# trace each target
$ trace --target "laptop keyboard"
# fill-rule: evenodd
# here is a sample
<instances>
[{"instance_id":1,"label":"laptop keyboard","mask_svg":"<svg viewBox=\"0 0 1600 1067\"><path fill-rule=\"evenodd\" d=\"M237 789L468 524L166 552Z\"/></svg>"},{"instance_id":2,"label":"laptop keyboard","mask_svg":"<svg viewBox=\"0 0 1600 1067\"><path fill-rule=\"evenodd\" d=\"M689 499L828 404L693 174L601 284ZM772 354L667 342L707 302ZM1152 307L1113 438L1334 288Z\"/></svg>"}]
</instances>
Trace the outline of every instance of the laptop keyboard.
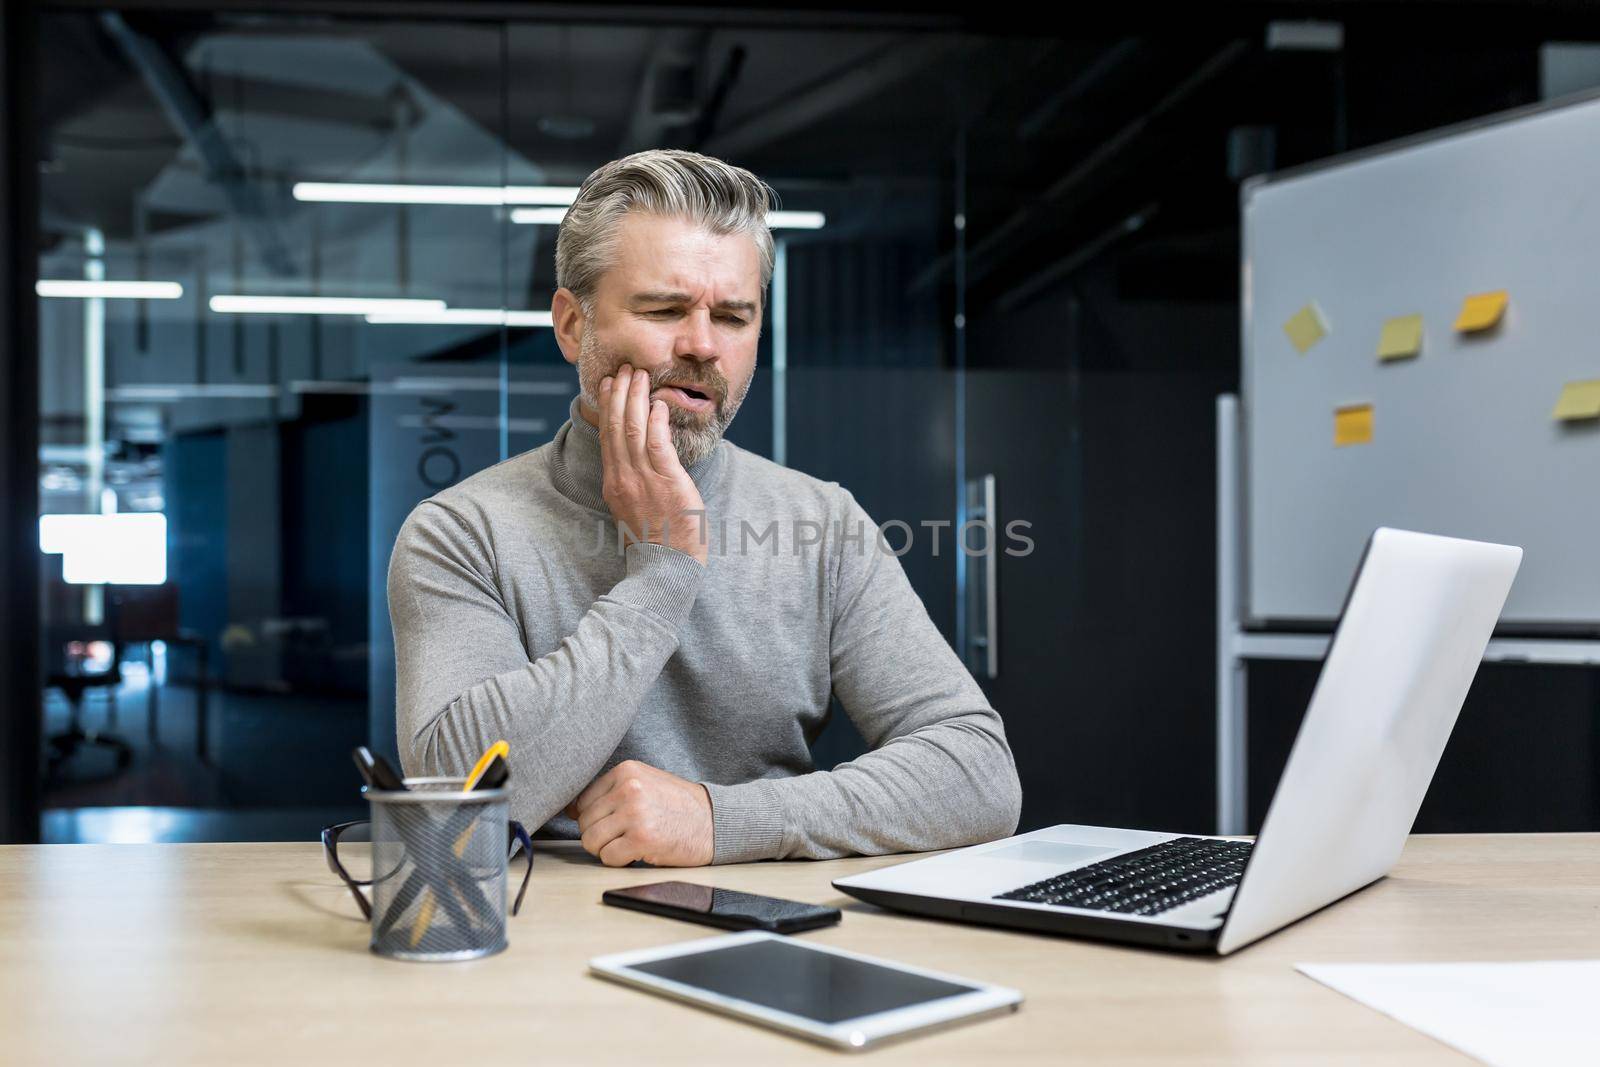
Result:
<instances>
[{"instance_id":1,"label":"laptop keyboard","mask_svg":"<svg viewBox=\"0 0 1600 1067\"><path fill-rule=\"evenodd\" d=\"M1016 900L1063 907L1107 911L1144 916L1155 915L1239 883L1252 845L1248 842L1182 837L1089 865L997 895L995 899Z\"/></svg>"}]
</instances>

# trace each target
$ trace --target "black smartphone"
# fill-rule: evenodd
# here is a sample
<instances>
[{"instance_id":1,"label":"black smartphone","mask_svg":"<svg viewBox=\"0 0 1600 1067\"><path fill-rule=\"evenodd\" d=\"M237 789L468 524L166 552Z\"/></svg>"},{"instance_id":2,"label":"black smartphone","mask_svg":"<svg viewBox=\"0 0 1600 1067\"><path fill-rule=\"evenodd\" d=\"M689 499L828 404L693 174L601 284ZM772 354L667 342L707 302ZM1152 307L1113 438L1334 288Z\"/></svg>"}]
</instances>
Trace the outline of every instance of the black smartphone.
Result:
<instances>
[{"instance_id":1,"label":"black smartphone","mask_svg":"<svg viewBox=\"0 0 1600 1067\"><path fill-rule=\"evenodd\" d=\"M602 895L603 903L730 930L761 930L784 934L812 929L840 922L841 914L838 909L683 882L669 881L606 891Z\"/></svg>"}]
</instances>

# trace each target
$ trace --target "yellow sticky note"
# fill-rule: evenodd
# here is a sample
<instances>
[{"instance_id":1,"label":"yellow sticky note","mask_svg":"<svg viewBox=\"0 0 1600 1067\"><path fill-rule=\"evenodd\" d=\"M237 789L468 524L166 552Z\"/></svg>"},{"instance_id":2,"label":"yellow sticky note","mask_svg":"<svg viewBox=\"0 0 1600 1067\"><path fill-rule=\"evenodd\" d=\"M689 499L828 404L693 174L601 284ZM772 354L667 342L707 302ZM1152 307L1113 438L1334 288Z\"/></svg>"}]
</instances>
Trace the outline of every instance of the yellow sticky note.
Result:
<instances>
[{"instance_id":1,"label":"yellow sticky note","mask_svg":"<svg viewBox=\"0 0 1600 1067\"><path fill-rule=\"evenodd\" d=\"M1380 360L1392 360L1413 357L1419 354L1422 345L1423 331L1423 317L1419 313L1387 319L1383 326L1378 344L1377 355Z\"/></svg>"},{"instance_id":2,"label":"yellow sticky note","mask_svg":"<svg viewBox=\"0 0 1600 1067\"><path fill-rule=\"evenodd\" d=\"M1338 447L1370 443L1373 438L1373 404L1359 404L1336 408L1334 414L1334 445Z\"/></svg>"},{"instance_id":3,"label":"yellow sticky note","mask_svg":"<svg viewBox=\"0 0 1600 1067\"><path fill-rule=\"evenodd\" d=\"M1551 418L1562 421L1571 421L1600 418L1600 379L1571 382L1565 384Z\"/></svg>"},{"instance_id":4,"label":"yellow sticky note","mask_svg":"<svg viewBox=\"0 0 1600 1067\"><path fill-rule=\"evenodd\" d=\"M1501 290L1466 296L1453 327L1460 332L1474 332L1489 329L1499 323L1508 304L1509 296L1507 291Z\"/></svg>"},{"instance_id":5,"label":"yellow sticky note","mask_svg":"<svg viewBox=\"0 0 1600 1067\"><path fill-rule=\"evenodd\" d=\"M1329 326L1318 305L1314 301L1304 306L1284 323L1283 329L1298 352L1302 355L1329 333Z\"/></svg>"}]
</instances>

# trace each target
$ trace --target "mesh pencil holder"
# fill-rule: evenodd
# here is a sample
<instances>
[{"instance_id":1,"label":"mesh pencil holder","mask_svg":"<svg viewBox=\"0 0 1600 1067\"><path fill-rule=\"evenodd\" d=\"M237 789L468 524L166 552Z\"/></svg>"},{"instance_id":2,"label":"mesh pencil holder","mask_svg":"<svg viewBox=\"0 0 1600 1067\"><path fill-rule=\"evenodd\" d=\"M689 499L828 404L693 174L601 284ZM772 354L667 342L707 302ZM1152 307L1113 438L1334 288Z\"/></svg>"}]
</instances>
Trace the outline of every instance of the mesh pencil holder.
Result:
<instances>
[{"instance_id":1,"label":"mesh pencil holder","mask_svg":"<svg viewBox=\"0 0 1600 1067\"><path fill-rule=\"evenodd\" d=\"M507 947L508 802L505 788L463 792L464 778L419 778L406 780L408 791L366 790L371 809L372 887L371 950L380 956L417 961L456 961L491 955Z\"/></svg>"}]
</instances>

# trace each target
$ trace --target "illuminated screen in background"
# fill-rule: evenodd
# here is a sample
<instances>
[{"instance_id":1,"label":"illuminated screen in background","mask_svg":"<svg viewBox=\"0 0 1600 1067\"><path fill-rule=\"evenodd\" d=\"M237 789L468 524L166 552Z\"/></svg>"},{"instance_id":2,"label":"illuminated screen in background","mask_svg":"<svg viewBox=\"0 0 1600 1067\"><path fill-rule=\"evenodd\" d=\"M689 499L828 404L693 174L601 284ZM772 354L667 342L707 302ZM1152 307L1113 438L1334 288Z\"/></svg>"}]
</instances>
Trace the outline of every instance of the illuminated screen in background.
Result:
<instances>
[{"instance_id":1,"label":"illuminated screen in background","mask_svg":"<svg viewBox=\"0 0 1600 1067\"><path fill-rule=\"evenodd\" d=\"M63 554L63 577L68 584L164 584L167 577L167 521L163 514L132 513L128 514L51 514L39 516L40 551Z\"/></svg>"}]
</instances>

